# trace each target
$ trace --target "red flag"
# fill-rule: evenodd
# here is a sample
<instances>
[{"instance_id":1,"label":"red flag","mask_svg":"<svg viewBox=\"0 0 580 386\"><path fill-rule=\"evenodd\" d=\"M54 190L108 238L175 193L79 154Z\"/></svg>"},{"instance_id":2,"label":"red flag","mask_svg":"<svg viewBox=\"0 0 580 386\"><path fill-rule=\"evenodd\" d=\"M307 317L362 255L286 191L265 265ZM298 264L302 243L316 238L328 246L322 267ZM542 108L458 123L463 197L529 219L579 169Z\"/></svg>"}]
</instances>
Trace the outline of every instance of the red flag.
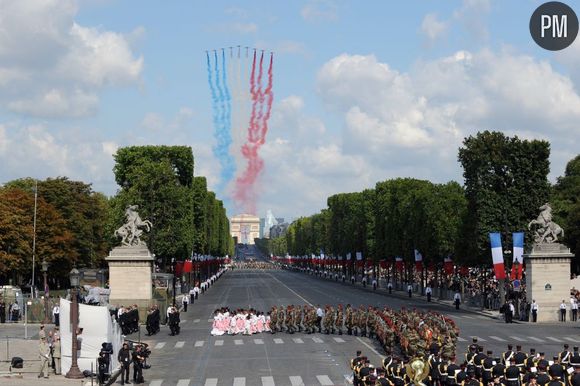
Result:
<instances>
[{"instance_id":1,"label":"red flag","mask_svg":"<svg viewBox=\"0 0 580 386\"><path fill-rule=\"evenodd\" d=\"M193 265L191 260L187 260L186 262L185 260L183 267L183 271L184 273L188 273L192 272L192 265Z\"/></svg>"},{"instance_id":2,"label":"red flag","mask_svg":"<svg viewBox=\"0 0 580 386\"><path fill-rule=\"evenodd\" d=\"M444 258L444 269L445 273L449 275L453 274L454 267L453 264L452 258L448 256Z\"/></svg>"},{"instance_id":3,"label":"red flag","mask_svg":"<svg viewBox=\"0 0 580 386\"><path fill-rule=\"evenodd\" d=\"M176 262L175 269L175 276L181 276L181 275L183 271L183 262Z\"/></svg>"},{"instance_id":4,"label":"red flag","mask_svg":"<svg viewBox=\"0 0 580 386\"><path fill-rule=\"evenodd\" d=\"M381 260L379 263L381 269L388 269L388 261L386 260Z\"/></svg>"},{"instance_id":5,"label":"red flag","mask_svg":"<svg viewBox=\"0 0 580 386\"><path fill-rule=\"evenodd\" d=\"M402 272L403 270L403 259L400 257L396 257L395 260L395 266L397 270L397 271Z\"/></svg>"}]
</instances>

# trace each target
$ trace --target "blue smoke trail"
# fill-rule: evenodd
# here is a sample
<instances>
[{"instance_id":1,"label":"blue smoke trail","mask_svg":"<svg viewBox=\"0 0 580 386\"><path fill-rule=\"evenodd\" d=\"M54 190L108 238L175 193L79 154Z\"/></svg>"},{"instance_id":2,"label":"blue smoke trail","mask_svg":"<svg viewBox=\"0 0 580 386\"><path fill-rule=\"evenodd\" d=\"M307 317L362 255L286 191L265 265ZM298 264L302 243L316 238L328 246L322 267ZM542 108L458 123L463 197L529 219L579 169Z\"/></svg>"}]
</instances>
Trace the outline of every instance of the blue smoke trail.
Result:
<instances>
[{"instance_id":1,"label":"blue smoke trail","mask_svg":"<svg viewBox=\"0 0 580 386\"><path fill-rule=\"evenodd\" d=\"M231 112L229 90L227 90L227 84L225 84L226 91L225 95L220 84L220 72L217 52L214 52L214 60L213 77L212 74L212 64L208 53L207 58L208 81L210 88L212 99L213 121L215 130L214 135L216 139L217 143L212 149L214 154L219 161L221 166L221 179L218 190L221 190L232 180L235 173L235 165L233 157L229 154L229 148L232 142L230 130L231 122ZM224 66L221 80L226 79L225 70ZM222 63L226 61L224 57Z\"/></svg>"}]
</instances>

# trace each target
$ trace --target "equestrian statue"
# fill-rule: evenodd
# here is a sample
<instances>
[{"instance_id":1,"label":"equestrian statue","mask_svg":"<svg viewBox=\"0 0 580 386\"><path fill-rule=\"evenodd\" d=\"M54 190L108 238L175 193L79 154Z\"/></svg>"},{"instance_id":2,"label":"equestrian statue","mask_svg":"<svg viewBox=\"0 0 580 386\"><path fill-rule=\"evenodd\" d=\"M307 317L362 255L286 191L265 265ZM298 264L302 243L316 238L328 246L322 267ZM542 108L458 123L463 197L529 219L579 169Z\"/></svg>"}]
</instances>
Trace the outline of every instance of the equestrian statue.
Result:
<instances>
[{"instance_id":1,"label":"equestrian statue","mask_svg":"<svg viewBox=\"0 0 580 386\"><path fill-rule=\"evenodd\" d=\"M532 220L527 226L530 231L534 225L534 238L536 244L551 243L558 241L558 236L564 237L564 230L559 225L552 221L552 209L549 203L546 203L539 208L540 212L536 220Z\"/></svg>"},{"instance_id":2,"label":"equestrian statue","mask_svg":"<svg viewBox=\"0 0 580 386\"><path fill-rule=\"evenodd\" d=\"M129 205L125 212L126 223L115 231L115 236L121 238L122 245L127 246L142 246L146 243L140 238L143 234L144 230L148 232L152 229L152 223L148 220L142 220L137 211L138 207L137 205Z\"/></svg>"}]
</instances>

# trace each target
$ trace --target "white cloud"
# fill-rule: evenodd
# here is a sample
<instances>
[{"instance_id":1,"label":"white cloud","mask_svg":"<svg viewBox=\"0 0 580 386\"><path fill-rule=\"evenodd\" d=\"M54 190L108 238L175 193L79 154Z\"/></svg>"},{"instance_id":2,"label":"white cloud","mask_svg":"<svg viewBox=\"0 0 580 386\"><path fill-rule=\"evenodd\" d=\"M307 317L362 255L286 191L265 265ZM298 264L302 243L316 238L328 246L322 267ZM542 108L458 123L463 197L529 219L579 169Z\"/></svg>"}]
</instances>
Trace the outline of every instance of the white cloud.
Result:
<instances>
[{"instance_id":1,"label":"white cloud","mask_svg":"<svg viewBox=\"0 0 580 386\"><path fill-rule=\"evenodd\" d=\"M421 32L426 39L430 42L433 42L440 38L443 34L444 35L448 28L448 23L443 21L439 20L436 14L430 13L425 16L422 22L421 27Z\"/></svg>"},{"instance_id":2,"label":"white cloud","mask_svg":"<svg viewBox=\"0 0 580 386\"><path fill-rule=\"evenodd\" d=\"M136 58L132 52L126 37L118 33L82 26L75 22L77 3L72 0L24 0L20 1L0 1L0 84L4 87L0 100L10 110L26 115L44 117L77 117L93 114L97 109L99 101L98 93L104 86L133 84L138 81L143 67L143 57Z\"/></svg>"},{"instance_id":3,"label":"white cloud","mask_svg":"<svg viewBox=\"0 0 580 386\"><path fill-rule=\"evenodd\" d=\"M451 56L419 63L409 72L399 72L372 56L342 54L330 60L320 69L317 80L319 93L328 108L342 116L344 124L342 145L338 148L342 155L362 156L361 163L370 169L369 176L378 177L375 181L391 176L410 176L440 181L451 179L460 180L461 169L456 160L457 150L464 137L482 130L501 130L510 135L516 134L526 138L548 139L553 145L552 170L556 175L561 173L566 162L564 154L574 153L578 147L580 111L580 98L569 78L556 71L550 63L505 49L498 52L483 50L476 52L459 51Z\"/></svg>"},{"instance_id":4,"label":"white cloud","mask_svg":"<svg viewBox=\"0 0 580 386\"><path fill-rule=\"evenodd\" d=\"M454 19L461 23L469 34L470 34L471 38L477 41L486 41L489 37L489 32L487 28L487 23L486 19L491 10L491 0L463 0L462 6L453 13Z\"/></svg>"},{"instance_id":5,"label":"white cloud","mask_svg":"<svg viewBox=\"0 0 580 386\"><path fill-rule=\"evenodd\" d=\"M310 0L301 10L301 15L303 19L309 22L334 21L338 21L338 10L336 5L333 0Z\"/></svg>"}]
</instances>

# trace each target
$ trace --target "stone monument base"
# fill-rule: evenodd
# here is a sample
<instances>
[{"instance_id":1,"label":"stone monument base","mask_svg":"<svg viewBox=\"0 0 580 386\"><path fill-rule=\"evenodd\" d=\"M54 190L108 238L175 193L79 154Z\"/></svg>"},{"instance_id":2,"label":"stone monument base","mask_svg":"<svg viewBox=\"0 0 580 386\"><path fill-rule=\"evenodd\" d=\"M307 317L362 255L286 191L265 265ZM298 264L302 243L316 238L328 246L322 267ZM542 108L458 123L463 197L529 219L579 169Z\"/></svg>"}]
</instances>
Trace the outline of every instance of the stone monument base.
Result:
<instances>
[{"instance_id":1,"label":"stone monument base","mask_svg":"<svg viewBox=\"0 0 580 386\"><path fill-rule=\"evenodd\" d=\"M531 253L523 255L526 268L526 285L527 301L531 304L534 299L539 307L537 322L557 322L559 319L559 309L560 303L564 300L569 307L570 289L570 263L573 256L568 248L561 244L554 243L552 244L535 244Z\"/></svg>"},{"instance_id":2,"label":"stone monument base","mask_svg":"<svg viewBox=\"0 0 580 386\"><path fill-rule=\"evenodd\" d=\"M139 246L124 246L114 248L106 259L109 265L109 287L111 291L109 301L113 305L128 305L149 306L152 298L152 268L153 256L145 245Z\"/></svg>"}]
</instances>

